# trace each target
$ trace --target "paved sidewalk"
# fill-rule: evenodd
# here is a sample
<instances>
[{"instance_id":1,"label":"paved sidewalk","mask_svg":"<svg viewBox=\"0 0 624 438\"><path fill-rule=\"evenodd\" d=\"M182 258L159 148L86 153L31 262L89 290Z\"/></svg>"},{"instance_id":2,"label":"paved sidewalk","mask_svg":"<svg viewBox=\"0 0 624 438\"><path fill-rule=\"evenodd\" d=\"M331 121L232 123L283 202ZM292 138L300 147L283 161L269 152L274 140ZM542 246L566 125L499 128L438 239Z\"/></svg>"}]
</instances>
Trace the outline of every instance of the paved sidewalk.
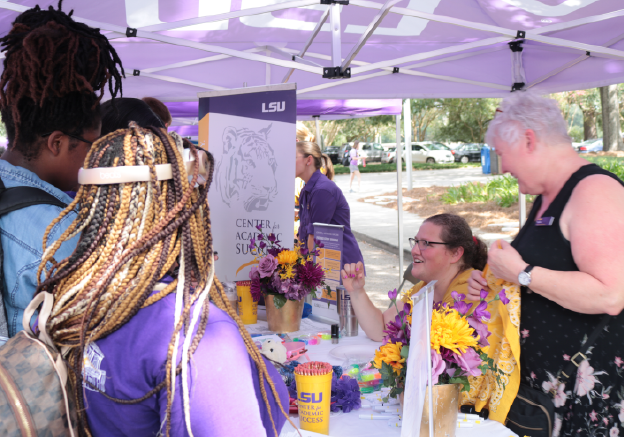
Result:
<instances>
[{"instance_id":1,"label":"paved sidewalk","mask_svg":"<svg viewBox=\"0 0 624 438\"><path fill-rule=\"evenodd\" d=\"M353 193L349 192L349 181L350 175L337 175L334 180L344 193L351 210L351 227L354 234L359 241L364 241L394 254L398 254L398 215L396 210L358 201L362 197L381 194L396 191L396 173L384 173L362 174L362 180L361 191ZM413 171L413 187L444 186L458 185L468 181L478 181L483 182L494 177L490 175L483 175L480 168L464 168L458 169L423 171ZM408 239L416 234L424 219L416 214L408 212L403 212L403 236L404 258L409 262L410 256ZM503 234L478 232L477 235L489 244L496 239L503 239L510 240L509 236ZM403 187L407 187L406 172L403 172ZM357 189L357 178L353 186Z\"/></svg>"}]
</instances>

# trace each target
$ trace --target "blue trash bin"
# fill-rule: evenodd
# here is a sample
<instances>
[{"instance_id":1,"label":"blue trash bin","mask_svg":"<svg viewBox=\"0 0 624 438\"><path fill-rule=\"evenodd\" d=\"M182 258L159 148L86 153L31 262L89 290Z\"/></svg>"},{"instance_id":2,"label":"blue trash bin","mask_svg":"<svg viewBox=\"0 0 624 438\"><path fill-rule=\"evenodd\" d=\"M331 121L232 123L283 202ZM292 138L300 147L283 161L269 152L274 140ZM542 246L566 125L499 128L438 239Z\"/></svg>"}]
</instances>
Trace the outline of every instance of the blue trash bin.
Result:
<instances>
[{"instance_id":1,"label":"blue trash bin","mask_svg":"<svg viewBox=\"0 0 624 438\"><path fill-rule=\"evenodd\" d=\"M481 148L481 157L482 173L485 174L490 174L491 172L490 151L489 147L485 146Z\"/></svg>"}]
</instances>

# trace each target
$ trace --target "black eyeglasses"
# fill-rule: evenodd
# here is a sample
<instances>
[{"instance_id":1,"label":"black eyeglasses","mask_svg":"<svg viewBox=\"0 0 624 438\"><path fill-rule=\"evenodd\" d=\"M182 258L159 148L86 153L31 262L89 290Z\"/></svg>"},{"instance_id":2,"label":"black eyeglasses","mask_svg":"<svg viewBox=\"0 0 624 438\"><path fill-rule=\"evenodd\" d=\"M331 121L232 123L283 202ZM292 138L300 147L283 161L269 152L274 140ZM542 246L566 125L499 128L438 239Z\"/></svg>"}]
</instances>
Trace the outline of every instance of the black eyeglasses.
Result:
<instances>
[{"instance_id":1,"label":"black eyeglasses","mask_svg":"<svg viewBox=\"0 0 624 438\"><path fill-rule=\"evenodd\" d=\"M423 251L432 246L431 244L440 244L447 245L447 243L443 242L434 242L420 239L410 238L409 237L409 242L412 249L418 244L419 250Z\"/></svg>"},{"instance_id":2,"label":"black eyeglasses","mask_svg":"<svg viewBox=\"0 0 624 438\"><path fill-rule=\"evenodd\" d=\"M87 140L79 136L67 133L61 131L63 134L80 141L89 144L87 145L92 145L94 142ZM51 135L54 132L48 132L50 133L43 134L42 137L46 137Z\"/></svg>"}]
</instances>

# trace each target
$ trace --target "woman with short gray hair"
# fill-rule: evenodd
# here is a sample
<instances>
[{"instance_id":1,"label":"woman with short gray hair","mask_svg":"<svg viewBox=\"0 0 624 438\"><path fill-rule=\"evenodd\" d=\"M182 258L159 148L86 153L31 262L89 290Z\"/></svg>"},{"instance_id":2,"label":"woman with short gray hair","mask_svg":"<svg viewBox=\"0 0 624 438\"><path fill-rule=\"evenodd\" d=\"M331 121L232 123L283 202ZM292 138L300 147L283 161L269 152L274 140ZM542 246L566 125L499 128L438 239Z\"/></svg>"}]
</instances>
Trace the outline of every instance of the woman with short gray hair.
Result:
<instances>
[{"instance_id":1,"label":"woman with short gray hair","mask_svg":"<svg viewBox=\"0 0 624 438\"><path fill-rule=\"evenodd\" d=\"M503 101L488 129L486 140L502 159L502 170L517 178L521 193L537 195L526 223L511 244L503 241L494 242L489 252L488 262L491 273L502 280L521 284L521 381L530 389L552 394L555 413L553 436L624 436L624 298L624 183L614 175L580 157L572 147L566 123L556 102L527 92L518 92ZM487 284L480 272L475 270L469 282L469 299L475 299ZM575 365L569 379L562 377L572 360Z\"/></svg>"}]
</instances>

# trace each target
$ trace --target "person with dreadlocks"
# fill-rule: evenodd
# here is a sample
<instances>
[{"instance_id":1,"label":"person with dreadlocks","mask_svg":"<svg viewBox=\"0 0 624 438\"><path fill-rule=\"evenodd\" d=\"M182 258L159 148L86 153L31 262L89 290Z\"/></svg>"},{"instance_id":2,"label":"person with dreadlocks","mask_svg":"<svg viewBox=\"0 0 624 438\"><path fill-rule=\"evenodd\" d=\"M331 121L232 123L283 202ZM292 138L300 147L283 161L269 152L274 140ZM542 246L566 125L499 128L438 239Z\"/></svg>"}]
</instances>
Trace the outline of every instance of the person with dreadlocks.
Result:
<instances>
[{"instance_id":1,"label":"person with dreadlocks","mask_svg":"<svg viewBox=\"0 0 624 438\"><path fill-rule=\"evenodd\" d=\"M214 163L211 156L188 143L189 149L181 148L163 128L144 129L132 122L129 129L115 131L95 142L80 173L81 185L75 199L48 228L44 237L44 254L38 271L44 276L37 290L53 294L54 304L46 328L56 346L62 351L68 350L66 357L76 400L80 433L101 436L153 436L160 434L179 436L277 436L288 417L282 406L288 406L288 393L276 369L264 360L229 301L215 275L209 209L207 198ZM78 213L71 224L52 245L45 245L56 225L76 209ZM80 238L75 253L63 259L56 255L60 247L78 234ZM201 154L206 154L206 171L200 175L199 163ZM148 167L147 177L129 177ZM116 175L127 175L122 183L115 181Z\"/></svg>"},{"instance_id":2,"label":"person with dreadlocks","mask_svg":"<svg viewBox=\"0 0 624 438\"><path fill-rule=\"evenodd\" d=\"M9 33L0 40L1 49L5 54L4 69L0 78L0 112L6 127L9 144L7 150L0 159L0 179L6 188L25 186L41 189L65 204L72 203L71 192L77 189L77 174L92 144L100 135L100 101L107 85L112 98L121 92L122 64L116 52L99 30L73 20L70 13L62 12L60 2L58 8L41 9L37 6L22 13L16 19ZM0 285L7 312L9 337L22 329L22 313L31 300L38 283L37 268L41 260L41 241L47 227L62 209L58 205L39 204L8 213L0 217L1 242L4 253ZM57 240L76 216L71 212L48 233L49 241ZM78 239L76 235L58 250L57 257L66 258L74 251Z\"/></svg>"}]
</instances>

